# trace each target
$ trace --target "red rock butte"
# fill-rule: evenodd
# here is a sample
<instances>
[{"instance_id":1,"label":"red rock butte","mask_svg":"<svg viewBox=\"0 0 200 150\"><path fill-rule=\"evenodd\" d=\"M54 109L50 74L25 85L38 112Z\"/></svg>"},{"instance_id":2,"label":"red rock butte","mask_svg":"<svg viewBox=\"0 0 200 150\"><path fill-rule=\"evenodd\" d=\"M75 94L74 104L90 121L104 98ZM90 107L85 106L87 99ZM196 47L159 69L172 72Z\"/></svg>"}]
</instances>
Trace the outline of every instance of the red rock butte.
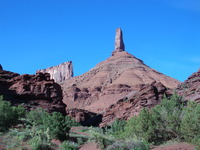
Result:
<instances>
[{"instance_id":1,"label":"red rock butte","mask_svg":"<svg viewBox=\"0 0 200 150\"><path fill-rule=\"evenodd\" d=\"M100 113L126 95L137 88L137 86L146 84L150 84L154 82L159 82L168 88L172 89L176 87L180 82L177 80L163 74L155 70L144 64L142 60L139 59L125 51L125 46L124 46L122 30L119 27L116 31L115 44L115 49L112 53L112 56L96 65L96 66L84 74L70 79L61 84L63 91L63 101L67 106L67 108L79 108L91 111Z\"/></svg>"}]
</instances>

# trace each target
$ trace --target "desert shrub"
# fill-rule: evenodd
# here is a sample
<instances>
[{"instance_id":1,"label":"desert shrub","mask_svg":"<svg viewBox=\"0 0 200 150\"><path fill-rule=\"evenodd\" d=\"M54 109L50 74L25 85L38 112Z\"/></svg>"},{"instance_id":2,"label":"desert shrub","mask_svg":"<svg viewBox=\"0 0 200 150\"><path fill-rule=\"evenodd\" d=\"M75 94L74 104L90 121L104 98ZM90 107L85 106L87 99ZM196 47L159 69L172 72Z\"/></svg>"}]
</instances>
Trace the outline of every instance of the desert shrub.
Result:
<instances>
[{"instance_id":1,"label":"desert shrub","mask_svg":"<svg viewBox=\"0 0 200 150\"><path fill-rule=\"evenodd\" d=\"M140 137L147 141L151 138L152 134L154 134L155 130L153 127L153 122L152 117L148 109L143 109L138 116L135 116L128 120L126 125L124 129L124 133L122 134L122 138L125 139L129 139L133 138Z\"/></svg>"},{"instance_id":2,"label":"desert shrub","mask_svg":"<svg viewBox=\"0 0 200 150\"><path fill-rule=\"evenodd\" d=\"M60 146L60 150L78 150L79 149L79 145L76 143L68 141L66 141L62 142L62 144Z\"/></svg>"},{"instance_id":3,"label":"desert shrub","mask_svg":"<svg viewBox=\"0 0 200 150\"><path fill-rule=\"evenodd\" d=\"M148 143L145 143L144 141L136 139L128 140L120 140L116 138L111 134L110 133L105 131L101 128L91 128L90 132L91 140L93 140L97 143L98 147L102 150L148 150L149 148L149 147Z\"/></svg>"},{"instance_id":4,"label":"desert shrub","mask_svg":"<svg viewBox=\"0 0 200 150\"><path fill-rule=\"evenodd\" d=\"M147 143L138 141L130 140L132 141L118 141L114 142L111 146L110 144L106 149L107 150L149 150L149 145Z\"/></svg>"},{"instance_id":5,"label":"desert shrub","mask_svg":"<svg viewBox=\"0 0 200 150\"><path fill-rule=\"evenodd\" d=\"M26 117L31 124L34 125L43 125L45 120L50 117L50 114L43 109L42 108L38 108L38 109L30 111L29 114L28 112Z\"/></svg>"},{"instance_id":6,"label":"desert shrub","mask_svg":"<svg viewBox=\"0 0 200 150\"><path fill-rule=\"evenodd\" d=\"M65 116L65 125L66 123L69 127L78 126L81 124L77 122L73 119L68 116Z\"/></svg>"},{"instance_id":7,"label":"desert shrub","mask_svg":"<svg viewBox=\"0 0 200 150\"><path fill-rule=\"evenodd\" d=\"M45 131L48 127L49 129L49 134L52 139L58 139L63 140L67 138L70 128L74 123L74 122L69 119L71 118L65 117L60 113L56 112L54 112L51 114L48 113L42 109L36 109L38 110L31 111L27 116L28 120L33 124L31 125L39 126L42 131Z\"/></svg>"},{"instance_id":8,"label":"desert shrub","mask_svg":"<svg viewBox=\"0 0 200 150\"><path fill-rule=\"evenodd\" d=\"M103 150L108 146L114 143L115 142L114 138L110 135L107 135L102 128L90 128L90 132L89 130L91 140L94 140L97 144L100 149Z\"/></svg>"},{"instance_id":9,"label":"desert shrub","mask_svg":"<svg viewBox=\"0 0 200 150\"><path fill-rule=\"evenodd\" d=\"M31 149L34 150L52 150L51 146L47 143L46 143L42 140L39 138L32 138L29 142L31 146Z\"/></svg>"},{"instance_id":10,"label":"desert shrub","mask_svg":"<svg viewBox=\"0 0 200 150\"><path fill-rule=\"evenodd\" d=\"M120 136L124 131L124 129L126 122L127 121L123 120L116 119L115 121L111 123L108 127L105 128L105 132L107 132L107 134L111 134L112 135L116 138L120 138Z\"/></svg>"},{"instance_id":11,"label":"desert shrub","mask_svg":"<svg viewBox=\"0 0 200 150\"><path fill-rule=\"evenodd\" d=\"M169 99L165 97L163 99L161 103L152 109L151 114L150 112L152 119L152 127L154 131L154 133L150 138L149 140L153 140L151 141L157 143L177 138L178 139L182 138L181 137L180 126L181 120L182 122L184 103L183 98L175 94L173 94Z\"/></svg>"},{"instance_id":12,"label":"desert shrub","mask_svg":"<svg viewBox=\"0 0 200 150\"><path fill-rule=\"evenodd\" d=\"M31 139L32 138L31 134L31 130L27 128L19 129L13 128L15 129L10 129L8 133L7 131L7 135L10 135L11 137L15 137L15 138L20 140L21 141L27 141Z\"/></svg>"},{"instance_id":13,"label":"desert shrub","mask_svg":"<svg viewBox=\"0 0 200 150\"><path fill-rule=\"evenodd\" d=\"M89 140L89 136L88 135L84 135L75 133L71 133L69 134L70 138L75 139L77 140L77 144L81 145L85 143Z\"/></svg>"},{"instance_id":14,"label":"desert shrub","mask_svg":"<svg viewBox=\"0 0 200 150\"><path fill-rule=\"evenodd\" d=\"M35 126L35 125L30 129L30 133L31 139L30 137L29 144L30 144L32 149L35 150L51 150L51 144L52 146L51 141L50 132L49 128L45 128L47 129L45 131L42 127L41 129L41 126Z\"/></svg>"},{"instance_id":15,"label":"desert shrub","mask_svg":"<svg viewBox=\"0 0 200 150\"><path fill-rule=\"evenodd\" d=\"M184 109L184 115L181 124L181 132L183 137L186 141L195 144L199 149L200 147L200 104L199 104L195 102L188 102L188 106L185 108Z\"/></svg>"},{"instance_id":16,"label":"desert shrub","mask_svg":"<svg viewBox=\"0 0 200 150\"><path fill-rule=\"evenodd\" d=\"M12 125L16 125L19 121L20 118L24 116L25 113L25 109L24 108L19 106L20 107L11 106L10 102L6 101L4 101L2 96L0 96L0 132L2 132L8 130Z\"/></svg>"},{"instance_id":17,"label":"desert shrub","mask_svg":"<svg viewBox=\"0 0 200 150\"><path fill-rule=\"evenodd\" d=\"M124 132L122 136L125 139L130 138L139 137L145 140L145 141L152 142L156 144L159 144L165 141L176 138L180 138L180 125L183 115L183 111L182 113L183 107L183 99L175 94L170 98L168 98L164 97L160 104L156 106L150 110L146 109L143 109L138 116L135 116L130 119L127 123L124 129Z\"/></svg>"},{"instance_id":18,"label":"desert shrub","mask_svg":"<svg viewBox=\"0 0 200 150\"><path fill-rule=\"evenodd\" d=\"M0 138L1 136L0 145L1 146L5 147L5 149L13 150L22 149L21 142L22 141L17 138L16 137L15 135L16 131L13 132L12 130L14 129L10 129L9 131L2 133L1 132Z\"/></svg>"}]
</instances>

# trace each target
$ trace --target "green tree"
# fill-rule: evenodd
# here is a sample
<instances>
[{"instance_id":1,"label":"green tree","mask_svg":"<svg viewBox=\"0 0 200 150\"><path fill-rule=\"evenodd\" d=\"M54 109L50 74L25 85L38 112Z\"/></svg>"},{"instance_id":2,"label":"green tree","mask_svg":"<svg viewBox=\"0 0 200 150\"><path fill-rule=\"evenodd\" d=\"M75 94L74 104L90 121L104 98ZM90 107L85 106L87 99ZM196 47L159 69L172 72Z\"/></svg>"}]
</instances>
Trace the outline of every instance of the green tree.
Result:
<instances>
[{"instance_id":1,"label":"green tree","mask_svg":"<svg viewBox=\"0 0 200 150\"><path fill-rule=\"evenodd\" d=\"M6 101L3 100L3 96L0 96L0 131L3 132L9 129L12 125L16 125L19 121L19 119L25 115L25 110L24 108L20 106L16 107L15 106L11 106L10 102Z\"/></svg>"},{"instance_id":2,"label":"green tree","mask_svg":"<svg viewBox=\"0 0 200 150\"><path fill-rule=\"evenodd\" d=\"M180 125L182 118L183 114L183 110L182 112L184 106L182 97L178 96L175 94L168 98L164 97L160 104L149 110L147 109L143 109L138 116L135 116L130 119L127 123L125 127L125 131L123 135L123 138L134 138L135 136L143 139L149 142L153 142L154 143L159 144L165 141L176 138L180 138Z\"/></svg>"},{"instance_id":3,"label":"green tree","mask_svg":"<svg viewBox=\"0 0 200 150\"><path fill-rule=\"evenodd\" d=\"M110 126L105 129L106 134L110 134L114 136L116 138L120 138L122 133L124 132L124 129L126 122L125 120L121 120L117 119L109 125Z\"/></svg>"},{"instance_id":4,"label":"green tree","mask_svg":"<svg viewBox=\"0 0 200 150\"><path fill-rule=\"evenodd\" d=\"M68 117L64 117L61 113L55 112L54 112L51 114L42 109L36 109L38 110L34 110L28 113L27 117L29 121L30 121L32 125L38 126L41 130L45 131L48 127L49 128L49 132L51 139L58 139L63 140L67 138L70 129L73 125L77 125L77 123L76 123Z\"/></svg>"},{"instance_id":5,"label":"green tree","mask_svg":"<svg viewBox=\"0 0 200 150\"><path fill-rule=\"evenodd\" d=\"M200 104L197 104L199 103L189 101L188 104L189 105L185 108L184 109L184 115L181 124L181 132L183 136L186 141L195 144L199 149L200 147Z\"/></svg>"}]
</instances>

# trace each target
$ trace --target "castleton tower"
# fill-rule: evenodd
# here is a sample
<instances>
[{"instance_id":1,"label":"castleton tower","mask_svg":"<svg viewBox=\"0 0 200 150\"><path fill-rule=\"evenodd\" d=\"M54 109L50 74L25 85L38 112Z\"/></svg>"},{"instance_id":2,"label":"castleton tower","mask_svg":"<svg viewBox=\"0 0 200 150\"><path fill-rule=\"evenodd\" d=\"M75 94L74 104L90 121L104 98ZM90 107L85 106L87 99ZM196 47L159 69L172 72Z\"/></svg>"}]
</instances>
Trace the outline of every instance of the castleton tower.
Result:
<instances>
[{"instance_id":1,"label":"castleton tower","mask_svg":"<svg viewBox=\"0 0 200 150\"><path fill-rule=\"evenodd\" d=\"M115 49L112 53L113 56L115 53L125 51L125 46L123 40L123 34L121 28L117 28L116 30L115 43Z\"/></svg>"}]
</instances>

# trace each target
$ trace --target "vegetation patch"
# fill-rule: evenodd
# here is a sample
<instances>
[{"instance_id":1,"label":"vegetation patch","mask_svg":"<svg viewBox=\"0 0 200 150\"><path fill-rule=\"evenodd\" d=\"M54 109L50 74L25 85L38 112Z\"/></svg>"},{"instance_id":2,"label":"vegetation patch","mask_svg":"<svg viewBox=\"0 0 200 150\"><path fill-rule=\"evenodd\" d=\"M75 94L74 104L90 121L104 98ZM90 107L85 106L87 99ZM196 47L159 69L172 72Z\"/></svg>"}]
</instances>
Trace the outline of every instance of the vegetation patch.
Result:
<instances>
[{"instance_id":1,"label":"vegetation patch","mask_svg":"<svg viewBox=\"0 0 200 150\"><path fill-rule=\"evenodd\" d=\"M8 101L4 101L2 95L0 98L0 116L1 145L8 149L16 149L49 150L53 149L68 150L78 150L80 146L88 142L95 141L100 149L105 150L149 150L151 145L158 145L176 141L192 143L199 149L200 147L200 125L200 104L190 101L186 103L183 98L174 94L170 98L164 97L160 104L151 109L143 109L138 116L134 116L129 120L127 121L116 119L113 123L106 127L102 128L94 127L85 128L80 132L85 132L88 134L78 134L70 131L71 127L79 125L78 123L68 117L64 116L60 113L54 112L50 114L43 109L39 109L28 112L25 112L24 108L12 106ZM58 146L51 142L55 138L62 143Z\"/></svg>"}]
</instances>

